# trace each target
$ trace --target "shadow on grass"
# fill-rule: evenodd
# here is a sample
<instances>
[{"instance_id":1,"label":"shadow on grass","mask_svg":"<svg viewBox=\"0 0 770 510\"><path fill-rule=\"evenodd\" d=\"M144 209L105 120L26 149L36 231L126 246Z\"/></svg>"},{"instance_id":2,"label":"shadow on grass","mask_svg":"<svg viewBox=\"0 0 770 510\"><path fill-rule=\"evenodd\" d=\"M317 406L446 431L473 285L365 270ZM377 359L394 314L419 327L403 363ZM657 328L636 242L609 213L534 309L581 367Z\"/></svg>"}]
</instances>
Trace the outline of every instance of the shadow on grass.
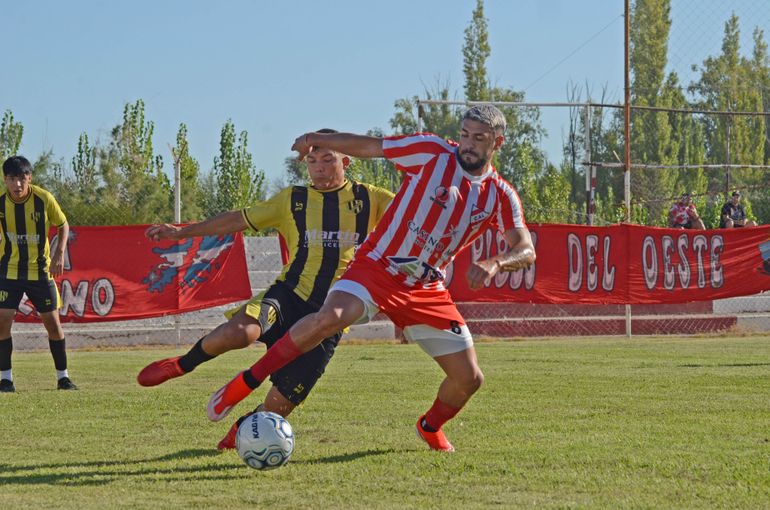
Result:
<instances>
[{"instance_id":1,"label":"shadow on grass","mask_svg":"<svg viewBox=\"0 0 770 510\"><path fill-rule=\"evenodd\" d=\"M753 367L770 366L770 362L766 363L744 363L722 364L684 364L676 366L679 368L686 368L725 367L731 367L735 368L746 367Z\"/></svg>"},{"instance_id":2,"label":"shadow on grass","mask_svg":"<svg viewBox=\"0 0 770 510\"><path fill-rule=\"evenodd\" d=\"M223 465L212 465L208 463L195 466L176 466L160 468L154 464L165 462L213 457L221 454L217 451L206 449L190 449L146 459L84 462L78 463L62 463L19 465L0 464L0 485L12 484L23 485L47 484L69 486L89 486L106 485L117 479L132 477L142 478L152 475L155 481L189 480L191 474L202 474L194 477L201 480L234 478L234 476L213 475L213 473L236 469L240 470L243 465L240 461ZM55 471L44 473L40 471Z\"/></svg>"},{"instance_id":3,"label":"shadow on grass","mask_svg":"<svg viewBox=\"0 0 770 510\"><path fill-rule=\"evenodd\" d=\"M378 455L382 455L396 452L396 449L378 450L374 450L370 449L365 451L351 453L342 455L338 455L326 457L320 457L315 459L311 459L296 461L291 461L292 464L317 464L338 463L354 461L361 458Z\"/></svg>"},{"instance_id":4,"label":"shadow on grass","mask_svg":"<svg viewBox=\"0 0 770 510\"><path fill-rule=\"evenodd\" d=\"M206 449L190 449L146 459L39 464L18 465L0 464L0 485L32 485L93 486L107 485L119 479L134 478L145 479L149 482L167 483L172 481L195 480L223 480L239 478L251 471L243 469L244 465L237 456L233 455L235 462L222 465L215 465L204 463L194 466L184 466L158 467L157 463L219 456L222 452ZM290 462L295 465L302 465L349 462L365 457L395 453L396 449L370 450L352 453ZM232 474L226 473L233 470Z\"/></svg>"}]
</instances>

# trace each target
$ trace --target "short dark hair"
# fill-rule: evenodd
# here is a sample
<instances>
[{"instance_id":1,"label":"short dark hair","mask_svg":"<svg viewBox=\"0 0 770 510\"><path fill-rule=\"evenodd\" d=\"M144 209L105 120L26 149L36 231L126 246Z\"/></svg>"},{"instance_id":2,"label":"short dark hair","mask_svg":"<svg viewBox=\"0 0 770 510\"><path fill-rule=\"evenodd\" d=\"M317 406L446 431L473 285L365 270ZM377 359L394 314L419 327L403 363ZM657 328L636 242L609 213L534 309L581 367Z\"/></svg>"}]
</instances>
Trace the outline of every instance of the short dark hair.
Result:
<instances>
[{"instance_id":1,"label":"short dark hair","mask_svg":"<svg viewBox=\"0 0 770 510\"><path fill-rule=\"evenodd\" d=\"M734 197L736 196L740 197L741 196L741 192L738 190L737 190L732 193L733 198Z\"/></svg>"},{"instance_id":2,"label":"short dark hair","mask_svg":"<svg viewBox=\"0 0 770 510\"><path fill-rule=\"evenodd\" d=\"M31 175L33 168L29 160L22 156L10 156L3 164L3 172L4 176L14 176Z\"/></svg>"},{"instance_id":3,"label":"short dark hair","mask_svg":"<svg viewBox=\"0 0 770 510\"><path fill-rule=\"evenodd\" d=\"M315 132L320 133L327 134L338 133L339 131L329 128L323 128L318 130Z\"/></svg>"},{"instance_id":4,"label":"short dark hair","mask_svg":"<svg viewBox=\"0 0 770 510\"><path fill-rule=\"evenodd\" d=\"M482 123L489 127L496 135L501 135L505 133L507 125L505 117L500 110L493 105L489 104L480 104L470 108L463 114L463 120L470 120Z\"/></svg>"}]
</instances>

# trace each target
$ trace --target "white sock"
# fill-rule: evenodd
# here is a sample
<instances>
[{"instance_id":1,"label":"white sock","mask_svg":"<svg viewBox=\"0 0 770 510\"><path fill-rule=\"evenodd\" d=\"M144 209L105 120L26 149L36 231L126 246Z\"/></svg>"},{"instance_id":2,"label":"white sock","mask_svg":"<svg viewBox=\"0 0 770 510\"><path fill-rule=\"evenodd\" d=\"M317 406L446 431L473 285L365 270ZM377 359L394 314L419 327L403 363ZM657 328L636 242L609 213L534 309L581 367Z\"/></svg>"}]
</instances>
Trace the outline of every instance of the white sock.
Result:
<instances>
[{"instance_id":1,"label":"white sock","mask_svg":"<svg viewBox=\"0 0 770 510\"><path fill-rule=\"evenodd\" d=\"M12 372L11 368L7 370L4 370L0 371L0 379L4 379L8 380L13 381Z\"/></svg>"},{"instance_id":2,"label":"white sock","mask_svg":"<svg viewBox=\"0 0 770 510\"><path fill-rule=\"evenodd\" d=\"M68 377L68 370L66 369L62 370L56 370L57 376L57 380L58 380L64 377Z\"/></svg>"}]
</instances>

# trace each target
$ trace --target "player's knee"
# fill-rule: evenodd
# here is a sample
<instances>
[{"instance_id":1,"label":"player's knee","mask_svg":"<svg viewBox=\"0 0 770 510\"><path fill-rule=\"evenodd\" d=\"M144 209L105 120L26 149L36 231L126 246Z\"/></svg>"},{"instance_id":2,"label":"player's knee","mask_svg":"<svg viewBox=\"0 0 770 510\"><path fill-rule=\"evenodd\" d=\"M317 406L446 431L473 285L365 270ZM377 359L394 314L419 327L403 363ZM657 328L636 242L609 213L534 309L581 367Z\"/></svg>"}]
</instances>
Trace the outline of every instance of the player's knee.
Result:
<instances>
[{"instance_id":1,"label":"player's knee","mask_svg":"<svg viewBox=\"0 0 770 510\"><path fill-rule=\"evenodd\" d=\"M317 313L315 317L316 324L316 328L324 333L325 336L330 336L343 329L346 325L338 311L330 307L323 307Z\"/></svg>"},{"instance_id":2,"label":"player's knee","mask_svg":"<svg viewBox=\"0 0 770 510\"><path fill-rule=\"evenodd\" d=\"M462 388L465 393L470 395L479 390L484 381L484 376L480 369L476 369L465 374L458 380L456 380L457 384Z\"/></svg>"},{"instance_id":3,"label":"player's knee","mask_svg":"<svg viewBox=\"0 0 770 510\"><path fill-rule=\"evenodd\" d=\"M249 332L249 328L245 324L234 322L228 322L223 333L229 348L234 349L238 349L248 347L252 342Z\"/></svg>"}]
</instances>

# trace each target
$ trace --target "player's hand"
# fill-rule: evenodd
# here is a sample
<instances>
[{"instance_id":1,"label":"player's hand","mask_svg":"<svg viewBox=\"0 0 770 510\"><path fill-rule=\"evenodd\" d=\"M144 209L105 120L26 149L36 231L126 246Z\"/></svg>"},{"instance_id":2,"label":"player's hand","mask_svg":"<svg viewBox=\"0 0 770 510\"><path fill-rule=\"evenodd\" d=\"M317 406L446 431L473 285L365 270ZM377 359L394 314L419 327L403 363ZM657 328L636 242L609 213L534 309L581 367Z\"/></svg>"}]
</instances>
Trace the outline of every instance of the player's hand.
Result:
<instances>
[{"instance_id":1,"label":"player's hand","mask_svg":"<svg viewBox=\"0 0 770 510\"><path fill-rule=\"evenodd\" d=\"M311 145L307 144L307 138L308 134L306 133L295 139L295 140L290 150L296 151L300 154L297 156L298 161L302 161L309 153L311 149Z\"/></svg>"},{"instance_id":2,"label":"player's hand","mask_svg":"<svg viewBox=\"0 0 770 510\"><path fill-rule=\"evenodd\" d=\"M489 284L492 277L497 273L498 265L493 261L485 260L483 261L479 261L470 265L466 273L466 280L470 289L473 290L477 290Z\"/></svg>"},{"instance_id":3,"label":"player's hand","mask_svg":"<svg viewBox=\"0 0 770 510\"><path fill-rule=\"evenodd\" d=\"M170 224L153 224L146 229L145 236L150 239L155 241L159 241L162 239L169 239L178 240L179 238L178 233L181 228Z\"/></svg>"},{"instance_id":4,"label":"player's hand","mask_svg":"<svg viewBox=\"0 0 770 510\"><path fill-rule=\"evenodd\" d=\"M64 258L62 254L58 253L54 253L51 258L50 266L49 270L52 276L56 277L62 274L64 270Z\"/></svg>"}]
</instances>

